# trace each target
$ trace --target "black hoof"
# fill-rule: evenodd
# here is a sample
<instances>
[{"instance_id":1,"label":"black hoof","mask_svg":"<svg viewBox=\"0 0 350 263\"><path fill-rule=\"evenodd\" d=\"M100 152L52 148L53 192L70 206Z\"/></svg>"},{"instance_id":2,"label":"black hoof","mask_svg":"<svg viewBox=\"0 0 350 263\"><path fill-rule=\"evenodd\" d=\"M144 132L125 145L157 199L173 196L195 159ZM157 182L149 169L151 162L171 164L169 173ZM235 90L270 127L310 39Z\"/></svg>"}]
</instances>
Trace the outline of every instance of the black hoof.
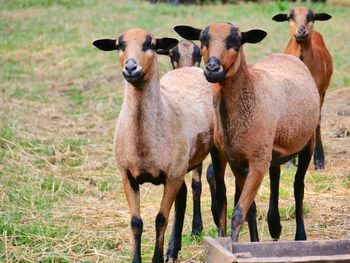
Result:
<instances>
[{"instance_id":1,"label":"black hoof","mask_svg":"<svg viewBox=\"0 0 350 263\"><path fill-rule=\"evenodd\" d=\"M315 170L322 171L320 170L324 170L324 168L325 162L323 161L318 161L314 163L315 167Z\"/></svg>"},{"instance_id":2,"label":"black hoof","mask_svg":"<svg viewBox=\"0 0 350 263\"><path fill-rule=\"evenodd\" d=\"M268 219L268 225L270 234L273 240L275 241L279 240L281 233L282 227L280 223L280 220L276 219Z\"/></svg>"},{"instance_id":3,"label":"black hoof","mask_svg":"<svg viewBox=\"0 0 350 263\"><path fill-rule=\"evenodd\" d=\"M199 225L195 226L192 228L192 230L191 234L194 236L200 236L203 229L203 226L201 225L197 226Z\"/></svg>"},{"instance_id":4,"label":"black hoof","mask_svg":"<svg viewBox=\"0 0 350 263\"><path fill-rule=\"evenodd\" d=\"M307 240L306 234L301 234L303 235L296 235L295 237L295 241L303 241Z\"/></svg>"},{"instance_id":5,"label":"black hoof","mask_svg":"<svg viewBox=\"0 0 350 263\"><path fill-rule=\"evenodd\" d=\"M162 258L161 258L156 257L152 258L152 263L164 263L164 259Z\"/></svg>"},{"instance_id":6,"label":"black hoof","mask_svg":"<svg viewBox=\"0 0 350 263\"><path fill-rule=\"evenodd\" d=\"M178 257L178 252L170 251L172 250L168 249L166 255L166 262L176 262L176 261Z\"/></svg>"},{"instance_id":7,"label":"black hoof","mask_svg":"<svg viewBox=\"0 0 350 263\"><path fill-rule=\"evenodd\" d=\"M278 224L270 226L269 227L270 234L272 238L272 240L276 241L280 239L281 234L282 230L282 226L280 224L276 225Z\"/></svg>"}]
</instances>

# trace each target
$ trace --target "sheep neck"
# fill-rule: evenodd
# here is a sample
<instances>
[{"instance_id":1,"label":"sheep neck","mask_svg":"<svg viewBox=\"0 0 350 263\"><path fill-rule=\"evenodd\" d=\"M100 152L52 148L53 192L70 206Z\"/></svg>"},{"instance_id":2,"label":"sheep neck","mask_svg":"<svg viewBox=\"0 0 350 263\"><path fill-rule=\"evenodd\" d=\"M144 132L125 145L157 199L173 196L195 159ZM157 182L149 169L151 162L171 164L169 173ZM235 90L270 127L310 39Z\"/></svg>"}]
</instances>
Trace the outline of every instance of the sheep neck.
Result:
<instances>
[{"instance_id":1,"label":"sheep neck","mask_svg":"<svg viewBox=\"0 0 350 263\"><path fill-rule=\"evenodd\" d=\"M307 64L313 61L313 57L312 40L312 35L310 35L310 36L306 41L302 42L297 42L295 38L293 37L290 39L289 44L287 48L286 53L291 54L296 56L306 64Z\"/></svg>"},{"instance_id":2,"label":"sheep neck","mask_svg":"<svg viewBox=\"0 0 350 263\"><path fill-rule=\"evenodd\" d=\"M226 126L228 132L232 131L234 133L250 128L252 117L254 113L256 105L256 96L251 73L249 71L243 51L241 49L241 62L235 74L221 83L222 88L220 90L219 100L220 100L218 112L217 112L220 116L222 126L225 134Z\"/></svg>"},{"instance_id":3,"label":"sheep neck","mask_svg":"<svg viewBox=\"0 0 350 263\"><path fill-rule=\"evenodd\" d=\"M141 159L145 157L149 154L150 148L149 143L153 139L148 137L155 135L158 121L162 112L162 102L161 97L157 59L155 57L149 72L150 78L135 86L127 82L124 97L125 111L126 117L125 119L128 123L127 128L135 143L136 151Z\"/></svg>"}]
</instances>

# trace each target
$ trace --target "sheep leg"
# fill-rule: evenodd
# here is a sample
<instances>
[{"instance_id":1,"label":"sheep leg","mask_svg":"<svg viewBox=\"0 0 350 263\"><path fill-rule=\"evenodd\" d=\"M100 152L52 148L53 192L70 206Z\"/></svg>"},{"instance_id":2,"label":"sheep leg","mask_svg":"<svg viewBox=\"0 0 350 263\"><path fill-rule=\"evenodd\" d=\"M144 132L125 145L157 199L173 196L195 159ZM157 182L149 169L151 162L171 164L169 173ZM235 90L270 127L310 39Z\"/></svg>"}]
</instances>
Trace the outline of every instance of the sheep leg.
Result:
<instances>
[{"instance_id":1,"label":"sheep leg","mask_svg":"<svg viewBox=\"0 0 350 263\"><path fill-rule=\"evenodd\" d=\"M200 206L202 187L201 179L202 169L202 163L195 167L195 168L192 172L192 182L191 187L192 185L193 203L193 210L192 231L192 235L198 235L202 232L203 226L201 214L201 206Z\"/></svg>"},{"instance_id":2,"label":"sheep leg","mask_svg":"<svg viewBox=\"0 0 350 263\"><path fill-rule=\"evenodd\" d=\"M254 199L261 184L263 179L264 171L263 169L255 169L254 165L249 165L250 169L248 175L246 179L239 174L235 174L236 179L238 179L238 183L242 189L242 192L239 199L231 218L231 242L237 242L238 240L240 230L254 201Z\"/></svg>"},{"instance_id":3,"label":"sheep leg","mask_svg":"<svg viewBox=\"0 0 350 263\"><path fill-rule=\"evenodd\" d=\"M324 169L325 161L324 152L321 137L320 126L320 122L316 129L316 142L314 154L314 165L316 170L322 170Z\"/></svg>"},{"instance_id":4,"label":"sheep leg","mask_svg":"<svg viewBox=\"0 0 350 263\"><path fill-rule=\"evenodd\" d=\"M320 116L319 123L316 129L316 143L314 151L314 165L316 170L323 170L324 168L325 163L325 159L324 155L323 146L321 138L320 123L321 125L321 114ZM325 96L325 92L324 92L320 94L320 107L322 108Z\"/></svg>"},{"instance_id":5,"label":"sheep leg","mask_svg":"<svg viewBox=\"0 0 350 263\"><path fill-rule=\"evenodd\" d=\"M254 200L253 202L247 213L247 220L249 229L250 237L251 242L258 242L259 240L257 224L256 217L256 205ZM238 203L241 193L241 188L243 188L244 181L239 179L244 177L238 176L235 181L235 193L234 206L236 207ZM237 171L235 171L234 174L237 174Z\"/></svg>"},{"instance_id":6,"label":"sheep leg","mask_svg":"<svg viewBox=\"0 0 350 263\"><path fill-rule=\"evenodd\" d=\"M133 258L132 262L134 263L141 262L141 237L143 229L143 223L140 214L140 199L139 184L137 184L135 180L131 175L124 172L122 175L122 180L124 192L126 197L130 212L131 216L132 242L133 250Z\"/></svg>"},{"instance_id":7,"label":"sheep leg","mask_svg":"<svg viewBox=\"0 0 350 263\"><path fill-rule=\"evenodd\" d=\"M219 215L217 202L216 191L215 173L214 171L213 164L210 164L208 167L206 174L208 183L210 188L211 200L211 210L214 222L218 229L219 227Z\"/></svg>"},{"instance_id":8,"label":"sheep leg","mask_svg":"<svg viewBox=\"0 0 350 263\"><path fill-rule=\"evenodd\" d=\"M183 183L183 179L179 180L180 179L174 180L168 178L165 184L164 188L164 192L162 200L160 209L156 217L155 223L156 229L156 237L155 248L152 260L153 263L160 262L164 262L164 255L163 251L164 243L164 236L166 228L168 222L169 214L170 210L181 187Z\"/></svg>"},{"instance_id":9,"label":"sheep leg","mask_svg":"<svg viewBox=\"0 0 350 263\"><path fill-rule=\"evenodd\" d=\"M296 229L295 240L306 240L306 235L303 218L303 209L304 187L304 178L310 162L314 148L315 142L314 136L309 142L305 148L298 154L298 158L299 162L297 170L295 177L294 186L295 207L296 221Z\"/></svg>"},{"instance_id":10,"label":"sheep leg","mask_svg":"<svg viewBox=\"0 0 350 263\"><path fill-rule=\"evenodd\" d=\"M280 168L279 164L278 166L270 166L269 170L270 184L270 200L268 212L268 219L267 217L269 230L271 236L275 241L279 239L280 237L282 227L280 223L280 216L278 208L279 194L280 169Z\"/></svg>"},{"instance_id":11,"label":"sheep leg","mask_svg":"<svg viewBox=\"0 0 350 263\"><path fill-rule=\"evenodd\" d=\"M173 227L166 256L166 261L168 261L175 262L178 257L178 253L181 248L181 237L183 226L185 212L186 206L187 192L187 188L185 183L184 181L176 197L175 204L175 218Z\"/></svg>"},{"instance_id":12,"label":"sheep leg","mask_svg":"<svg viewBox=\"0 0 350 263\"><path fill-rule=\"evenodd\" d=\"M223 154L216 149L213 149L211 152L212 161L215 174L216 194L217 213L219 220L218 219L219 225L219 231L218 236L222 237L226 236L227 214L227 207L226 188L224 179L225 173L225 169L227 161ZM212 200L212 211L215 221L215 210L213 213L213 198Z\"/></svg>"}]
</instances>

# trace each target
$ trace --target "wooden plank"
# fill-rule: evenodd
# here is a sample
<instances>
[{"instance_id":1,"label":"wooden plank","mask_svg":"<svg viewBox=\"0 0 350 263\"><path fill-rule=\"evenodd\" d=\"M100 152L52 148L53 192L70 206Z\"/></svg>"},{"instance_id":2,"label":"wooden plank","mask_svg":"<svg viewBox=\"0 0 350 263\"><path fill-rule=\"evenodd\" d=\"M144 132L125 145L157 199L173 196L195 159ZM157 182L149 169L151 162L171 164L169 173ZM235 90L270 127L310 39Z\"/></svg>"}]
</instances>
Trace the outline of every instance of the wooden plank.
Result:
<instances>
[{"instance_id":1,"label":"wooden plank","mask_svg":"<svg viewBox=\"0 0 350 263\"><path fill-rule=\"evenodd\" d=\"M257 258L261 257L303 257L322 256L345 255L350 255L350 240L320 240L318 241L289 241L267 242L257 242L259 243L252 242L236 243L232 244L232 252L234 255L238 253L240 254L249 252L252 256Z\"/></svg>"},{"instance_id":2,"label":"wooden plank","mask_svg":"<svg viewBox=\"0 0 350 263\"><path fill-rule=\"evenodd\" d=\"M204 243L206 258L206 262L209 263L214 263L218 262L223 263L229 263L236 262L235 257L235 256L218 242L214 239L210 237L205 237L204 239Z\"/></svg>"},{"instance_id":3,"label":"wooden plank","mask_svg":"<svg viewBox=\"0 0 350 263\"><path fill-rule=\"evenodd\" d=\"M281 262L304 263L310 262L317 263L350 263L350 240L326 240L304 241L290 241L268 242L253 242L233 243L232 245L230 238L220 238L214 239L209 237L205 237L205 242L206 262L243 263L276 263Z\"/></svg>"},{"instance_id":4,"label":"wooden plank","mask_svg":"<svg viewBox=\"0 0 350 263\"><path fill-rule=\"evenodd\" d=\"M292 263L345 263L349 263L350 261L350 255L339 255L335 256L316 256L294 257L260 257L242 258L238 258L237 256L237 261L234 263L287 263L285 262Z\"/></svg>"},{"instance_id":5,"label":"wooden plank","mask_svg":"<svg viewBox=\"0 0 350 263\"><path fill-rule=\"evenodd\" d=\"M215 239L218 243L230 252L232 253L232 243L230 238L228 237L219 237Z\"/></svg>"}]
</instances>

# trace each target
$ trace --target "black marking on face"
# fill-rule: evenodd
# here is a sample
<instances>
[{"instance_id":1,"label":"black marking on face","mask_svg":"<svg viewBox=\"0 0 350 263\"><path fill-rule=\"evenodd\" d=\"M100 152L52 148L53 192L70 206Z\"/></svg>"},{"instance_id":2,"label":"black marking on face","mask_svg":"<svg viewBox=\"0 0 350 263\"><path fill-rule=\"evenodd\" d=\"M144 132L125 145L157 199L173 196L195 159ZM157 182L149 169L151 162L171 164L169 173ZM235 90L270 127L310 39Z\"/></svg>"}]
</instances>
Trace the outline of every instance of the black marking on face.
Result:
<instances>
[{"instance_id":1,"label":"black marking on face","mask_svg":"<svg viewBox=\"0 0 350 263\"><path fill-rule=\"evenodd\" d=\"M295 13L294 9L290 11L289 18L290 19L294 21L295 21Z\"/></svg>"},{"instance_id":2,"label":"black marking on face","mask_svg":"<svg viewBox=\"0 0 350 263\"><path fill-rule=\"evenodd\" d=\"M230 36L227 37L226 42L226 48L229 49L233 48L236 52L237 51L240 49L241 43L241 38L238 33L237 30L237 28L233 27L232 26Z\"/></svg>"},{"instance_id":3,"label":"black marking on face","mask_svg":"<svg viewBox=\"0 0 350 263\"><path fill-rule=\"evenodd\" d=\"M125 42L123 39L123 36L120 36L118 39L118 45L120 50L124 51L125 49L125 45L126 47Z\"/></svg>"},{"instance_id":4,"label":"black marking on face","mask_svg":"<svg viewBox=\"0 0 350 263\"><path fill-rule=\"evenodd\" d=\"M176 45L171 51L171 56L170 54L171 62L171 63L174 69L176 68L174 64L176 63L178 65L180 57L180 55L178 45Z\"/></svg>"},{"instance_id":5,"label":"black marking on face","mask_svg":"<svg viewBox=\"0 0 350 263\"><path fill-rule=\"evenodd\" d=\"M194 48L192 56L193 63L194 65L197 61L198 65L198 67L201 61L201 52L199 47L198 46L194 46Z\"/></svg>"},{"instance_id":6,"label":"black marking on face","mask_svg":"<svg viewBox=\"0 0 350 263\"><path fill-rule=\"evenodd\" d=\"M307 22L313 22L314 20L314 12L312 10L308 10L307 18Z\"/></svg>"},{"instance_id":7,"label":"black marking on face","mask_svg":"<svg viewBox=\"0 0 350 263\"><path fill-rule=\"evenodd\" d=\"M142 47L142 51L147 51L148 49L155 50L155 46L152 42L152 37L150 35L146 35L146 38L144 42Z\"/></svg>"},{"instance_id":8,"label":"black marking on face","mask_svg":"<svg viewBox=\"0 0 350 263\"><path fill-rule=\"evenodd\" d=\"M201 34L200 39L202 47L204 46L208 47L210 38L209 33L209 27L208 27L204 29Z\"/></svg>"}]
</instances>

